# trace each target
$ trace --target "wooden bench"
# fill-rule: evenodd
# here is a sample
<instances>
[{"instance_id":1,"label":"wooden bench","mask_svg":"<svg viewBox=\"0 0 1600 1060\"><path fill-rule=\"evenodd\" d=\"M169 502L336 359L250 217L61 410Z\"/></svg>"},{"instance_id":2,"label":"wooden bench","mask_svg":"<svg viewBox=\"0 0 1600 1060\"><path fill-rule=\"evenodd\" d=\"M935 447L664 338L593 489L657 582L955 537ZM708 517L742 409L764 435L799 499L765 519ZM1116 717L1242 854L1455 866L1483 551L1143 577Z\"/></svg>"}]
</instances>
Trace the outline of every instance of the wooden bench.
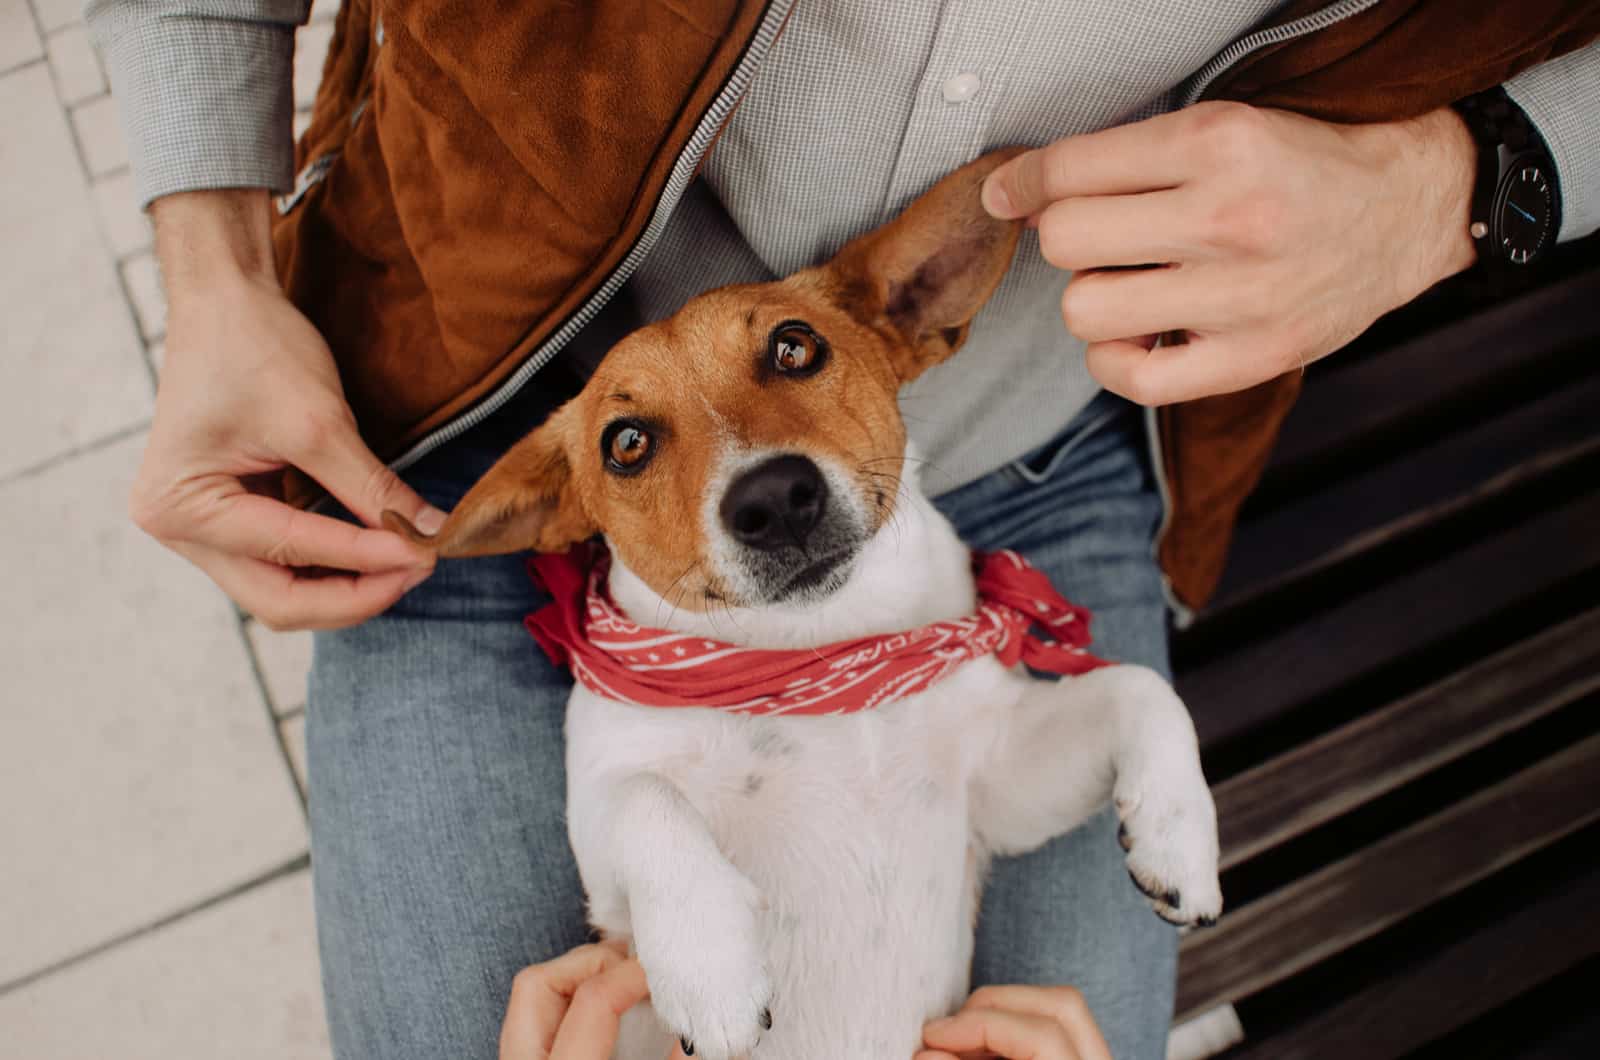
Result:
<instances>
[{"instance_id":1,"label":"wooden bench","mask_svg":"<svg viewBox=\"0 0 1600 1060\"><path fill-rule=\"evenodd\" d=\"M1600 984L1600 242L1566 246L1538 288L1490 303L1464 283L1449 284L1381 322L1343 353L1314 365L1272 464L1243 516L1217 600L1174 643L1179 687L1192 707L1218 804L1228 909L1218 927L1186 935L1181 949L1178 1021L1232 1009L1245 1037L1224 1055L1239 1058L1452 1056L1567 1056L1575 1042L1600 1056L1600 1019L1582 984Z\"/></svg>"}]
</instances>

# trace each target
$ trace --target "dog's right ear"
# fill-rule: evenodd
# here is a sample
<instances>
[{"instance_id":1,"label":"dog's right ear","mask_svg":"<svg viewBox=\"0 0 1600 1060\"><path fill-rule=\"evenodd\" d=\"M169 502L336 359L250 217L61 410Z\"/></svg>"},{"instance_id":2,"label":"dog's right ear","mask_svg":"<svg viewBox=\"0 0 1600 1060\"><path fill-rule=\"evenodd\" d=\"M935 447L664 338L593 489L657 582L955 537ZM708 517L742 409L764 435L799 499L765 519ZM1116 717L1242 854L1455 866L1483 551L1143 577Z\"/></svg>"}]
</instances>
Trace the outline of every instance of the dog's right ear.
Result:
<instances>
[{"instance_id":1,"label":"dog's right ear","mask_svg":"<svg viewBox=\"0 0 1600 1060\"><path fill-rule=\"evenodd\" d=\"M463 497L434 536L424 534L396 511L383 512L383 525L444 559L502 554L529 549L547 552L561 551L597 532L572 486L570 466L563 443L565 419L559 410L551 419L512 447Z\"/></svg>"},{"instance_id":2,"label":"dog's right ear","mask_svg":"<svg viewBox=\"0 0 1600 1060\"><path fill-rule=\"evenodd\" d=\"M890 326L903 340L895 352L895 369L902 382L908 382L929 367L951 356L963 343L972 320L993 293L1009 267L1022 232L1022 222L993 219L980 204L983 179L1006 162L1025 152L1023 148L1006 148L989 153L947 175L916 199L896 219L848 243L820 272L831 277L840 305L872 324Z\"/></svg>"}]
</instances>

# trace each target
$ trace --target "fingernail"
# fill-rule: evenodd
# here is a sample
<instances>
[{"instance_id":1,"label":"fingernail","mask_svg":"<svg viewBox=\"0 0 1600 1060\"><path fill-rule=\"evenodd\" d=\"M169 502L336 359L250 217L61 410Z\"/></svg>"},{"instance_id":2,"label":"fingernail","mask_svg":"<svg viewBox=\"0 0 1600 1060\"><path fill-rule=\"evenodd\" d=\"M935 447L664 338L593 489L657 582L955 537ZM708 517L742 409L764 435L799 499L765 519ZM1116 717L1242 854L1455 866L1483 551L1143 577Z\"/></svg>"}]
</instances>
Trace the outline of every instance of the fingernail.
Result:
<instances>
[{"instance_id":1,"label":"fingernail","mask_svg":"<svg viewBox=\"0 0 1600 1060\"><path fill-rule=\"evenodd\" d=\"M955 1022L953 1017L942 1017L925 1023L925 1030L933 1031L941 1029L950 1025Z\"/></svg>"},{"instance_id":2,"label":"fingernail","mask_svg":"<svg viewBox=\"0 0 1600 1060\"><path fill-rule=\"evenodd\" d=\"M411 574L405 582L402 591L409 592L428 578L432 572L432 567L418 570Z\"/></svg>"},{"instance_id":3,"label":"fingernail","mask_svg":"<svg viewBox=\"0 0 1600 1060\"><path fill-rule=\"evenodd\" d=\"M991 175L984 183L981 195L983 206L990 215L999 219L1009 219L1012 212L1012 207L1009 197L1001 183L995 176Z\"/></svg>"},{"instance_id":4,"label":"fingernail","mask_svg":"<svg viewBox=\"0 0 1600 1060\"><path fill-rule=\"evenodd\" d=\"M413 521L414 525L422 532L431 535L437 533L447 518L446 513L431 506L425 506Z\"/></svg>"}]
</instances>

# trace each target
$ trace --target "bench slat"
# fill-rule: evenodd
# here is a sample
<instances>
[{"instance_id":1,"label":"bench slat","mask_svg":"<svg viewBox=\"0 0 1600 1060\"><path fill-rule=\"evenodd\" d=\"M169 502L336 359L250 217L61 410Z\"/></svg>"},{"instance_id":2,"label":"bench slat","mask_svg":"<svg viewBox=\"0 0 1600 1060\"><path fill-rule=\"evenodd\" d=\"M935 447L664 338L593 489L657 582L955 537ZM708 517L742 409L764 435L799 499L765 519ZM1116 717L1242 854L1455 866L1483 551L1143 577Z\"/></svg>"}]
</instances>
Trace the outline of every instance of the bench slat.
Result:
<instances>
[{"instance_id":1,"label":"bench slat","mask_svg":"<svg viewBox=\"0 0 1600 1060\"><path fill-rule=\"evenodd\" d=\"M1337 690L1362 673L1399 660L1487 621L1508 607L1540 597L1575 576L1600 566L1600 492L1540 512L1518 525L1491 536L1260 639L1180 673L1178 687L1193 712L1202 747L1211 748L1238 737L1294 707Z\"/></svg>"},{"instance_id":2,"label":"bench slat","mask_svg":"<svg viewBox=\"0 0 1600 1060\"><path fill-rule=\"evenodd\" d=\"M1596 375L1391 461L1238 526L1227 568L1209 611L1213 615L1253 600L1406 533L1412 533L1528 481L1600 452L1600 375Z\"/></svg>"},{"instance_id":3,"label":"bench slat","mask_svg":"<svg viewBox=\"0 0 1600 1060\"><path fill-rule=\"evenodd\" d=\"M1180 1018L1223 1002L1235 1001L1289 977L1377 933L1397 921L1600 818L1600 734L1595 734L1510 778L1223 917L1216 928L1187 935L1181 946L1177 1011Z\"/></svg>"},{"instance_id":4,"label":"bench slat","mask_svg":"<svg viewBox=\"0 0 1600 1060\"><path fill-rule=\"evenodd\" d=\"M1222 843L1222 865L1225 869L1310 830L1563 707L1600 688L1600 611L1599 607L1507 649L1445 679L1225 781L1214 788Z\"/></svg>"},{"instance_id":5,"label":"bench slat","mask_svg":"<svg viewBox=\"0 0 1600 1060\"><path fill-rule=\"evenodd\" d=\"M1274 1035L1248 1040L1241 1050L1229 1054L1230 1060L1320 1060L1327 1057L1358 1057L1362 1060L1395 1060L1483 1015L1600 952L1600 870L1594 870L1500 919L1462 926L1467 934L1398 974L1378 982Z\"/></svg>"},{"instance_id":6,"label":"bench slat","mask_svg":"<svg viewBox=\"0 0 1600 1060\"><path fill-rule=\"evenodd\" d=\"M1426 333L1335 370L1313 373L1295 410L1286 421L1266 475L1265 488L1271 491L1277 479L1297 477L1305 464L1325 461L1330 453L1428 414L1453 396L1492 385L1506 378L1541 371L1549 353L1591 346L1600 336L1600 315L1592 311L1600 296L1600 270L1592 269Z\"/></svg>"}]
</instances>

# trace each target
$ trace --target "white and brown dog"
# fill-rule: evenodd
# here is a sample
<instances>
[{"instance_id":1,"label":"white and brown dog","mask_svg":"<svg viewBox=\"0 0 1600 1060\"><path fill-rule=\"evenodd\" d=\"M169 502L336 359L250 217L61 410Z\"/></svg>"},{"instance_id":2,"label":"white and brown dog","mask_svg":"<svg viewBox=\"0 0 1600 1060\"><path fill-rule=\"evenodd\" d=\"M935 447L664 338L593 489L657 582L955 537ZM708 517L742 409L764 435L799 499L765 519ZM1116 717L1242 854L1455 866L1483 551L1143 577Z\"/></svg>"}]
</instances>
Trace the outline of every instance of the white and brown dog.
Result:
<instances>
[{"instance_id":1,"label":"white and brown dog","mask_svg":"<svg viewBox=\"0 0 1600 1060\"><path fill-rule=\"evenodd\" d=\"M981 883L990 857L1024 852L1076 826L1111 800L1121 816L1129 872L1162 917L1181 923L1206 922L1220 912L1215 817L1189 716L1168 683L1147 669L1119 664L1060 681L1039 680L989 654L964 663L935 685L881 708L822 718L635 706L576 685L567 714L570 835L596 928L631 941L648 976L653 1010L629 1017L618 1056L658 1060L678 1036L706 1058L907 1058L918 1048L923 1021L953 1011L965 997ZM850 243L829 263L772 283L713 290L616 345L580 394L506 454L465 497L433 539L392 517L389 524L448 557L564 548L601 533L613 555L608 591L619 609L640 624L756 648L805 649L972 615L977 603L969 551L918 489L896 400L899 386L955 352L1013 258L1020 226L990 219L978 203L981 179L1015 152L995 152L949 175L891 223Z\"/></svg>"}]
</instances>

